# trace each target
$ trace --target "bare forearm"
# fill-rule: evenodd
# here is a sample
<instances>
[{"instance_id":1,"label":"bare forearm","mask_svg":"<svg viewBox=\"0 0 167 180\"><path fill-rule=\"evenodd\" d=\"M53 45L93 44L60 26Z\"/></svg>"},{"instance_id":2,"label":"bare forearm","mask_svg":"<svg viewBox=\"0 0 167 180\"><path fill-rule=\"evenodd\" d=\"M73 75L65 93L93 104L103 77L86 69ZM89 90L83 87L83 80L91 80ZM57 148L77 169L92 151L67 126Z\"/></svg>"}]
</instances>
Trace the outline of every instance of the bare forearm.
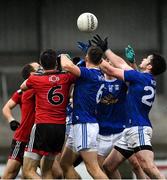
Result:
<instances>
[{"instance_id":1,"label":"bare forearm","mask_svg":"<svg viewBox=\"0 0 167 180\"><path fill-rule=\"evenodd\" d=\"M138 67L136 63L130 63L130 65L134 70L138 70Z\"/></svg>"},{"instance_id":2,"label":"bare forearm","mask_svg":"<svg viewBox=\"0 0 167 180\"><path fill-rule=\"evenodd\" d=\"M117 55L109 49L105 51L105 54L109 60L115 67L123 69L128 69L130 67L121 57Z\"/></svg>"},{"instance_id":3,"label":"bare forearm","mask_svg":"<svg viewBox=\"0 0 167 180\"><path fill-rule=\"evenodd\" d=\"M66 57L65 55L61 55L61 65L64 70L69 71L70 71L70 70L74 65L71 60Z\"/></svg>"},{"instance_id":4,"label":"bare forearm","mask_svg":"<svg viewBox=\"0 0 167 180\"><path fill-rule=\"evenodd\" d=\"M117 68L112 67L112 65L111 65L107 62L103 60L101 64L100 65L101 70L108 75L113 76L122 80L124 80L124 70Z\"/></svg>"},{"instance_id":5,"label":"bare forearm","mask_svg":"<svg viewBox=\"0 0 167 180\"><path fill-rule=\"evenodd\" d=\"M110 68L110 64L104 60L103 60L101 64L100 65L100 69L105 73L108 75L112 75L111 76L113 75L112 70L112 68Z\"/></svg>"},{"instance_id":6,"label":"bare forearm","mask_svg":"<svg viewBox=\"0 0 167 180\"><path fill-rule=\"evenodd\" d=\"M80 76L80 71L79 67L74 64L73 63L65 54L61 54L61 65L64 70L68 71L77 76Z\"/></svg>"},{"instance_id":7,"label":"bare forearm","mask_svg":"<svg viewBox=\"0 0 167 180\"><path fill-rule=\"evenodd\" d=\"M16 106L16 102L15 104L12 100L9 100L5 106L3 107L2 112L3 115L8 122L10 122L15 119L12 114L12 109Z\"/></svg>"},{"instance_id":8,"label":"bare forearm","mask_svg":"<svg viewBox=\"0 0 167 180\"><path fill-rule=\"evenodd\" d=\"M3 111L3 114L5 118L8 122L10 122L15 119L11 113L10 109L6 110L5 114Z\"/></svg>"}]
</instances>

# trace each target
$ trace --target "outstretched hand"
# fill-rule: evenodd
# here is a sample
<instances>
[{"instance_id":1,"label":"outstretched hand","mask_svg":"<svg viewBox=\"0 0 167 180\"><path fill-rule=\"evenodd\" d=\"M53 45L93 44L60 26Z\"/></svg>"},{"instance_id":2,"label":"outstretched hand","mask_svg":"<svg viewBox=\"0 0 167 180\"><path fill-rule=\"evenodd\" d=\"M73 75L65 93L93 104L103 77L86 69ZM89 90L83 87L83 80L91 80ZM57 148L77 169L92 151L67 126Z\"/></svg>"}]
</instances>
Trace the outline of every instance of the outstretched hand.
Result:
<instances>
[{"instance_id":1,"label":"outstretched hand","mask_svg":"<svg viewBox=\"0 0 167 180\"><path fill-rule=\"evenodd\" d=\"M91 41L96 45L102 49L104 53L108 48L108 37L106 37L103 41L102 39L97 33L95 37L94 35L93 38Z\"/></svg>"},{"instance_id":2,"label":"outstretched hand","mask_svg":"<svg viewBox=\"0 0 167 180\"><path fill-rule=\"evenodd\" d=\"M135 61L135 53L133 48L129 45L127 45L129 46L125 48L125 54L126 58L130 63L134 63Z\"/></svg>"},{"instance_id":3,"label":"outstretched hand","mask_svg":"<svg viewBox=\"0 0 167 180\"><path fill-rule=\"evenodd\" d=\"M84 43L79 41L77 43L78 45L77 46L85 53L87 53L88 50L92 45L90 40L88 40L88 43Z\"/></svg>"}]
</instances>

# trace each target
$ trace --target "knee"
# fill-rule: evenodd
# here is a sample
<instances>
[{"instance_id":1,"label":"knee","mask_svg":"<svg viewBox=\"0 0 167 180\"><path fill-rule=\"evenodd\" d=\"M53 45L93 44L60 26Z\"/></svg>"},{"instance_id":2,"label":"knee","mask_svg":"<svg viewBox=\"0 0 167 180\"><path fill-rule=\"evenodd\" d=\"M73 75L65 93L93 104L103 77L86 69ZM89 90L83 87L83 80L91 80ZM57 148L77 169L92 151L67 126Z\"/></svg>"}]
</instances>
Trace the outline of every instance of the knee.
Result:
<instances>
[{"instance_id":1,"label":"knee","mask_svg":"<svg viewBox=\"0 0 167 180\"><path fill-rule=\"evenodd\" d=\"M54 178L57 179L62 179L63 177L63 172L61 168L55 168L57 169L52 168L52 173Z\"/></svg>"},{"instance_id":2,"label":"knee","mask_svg":"<svg viewBox=\"0 0 167 180\"><path fill-rule=\"evenodd\" d=\"M37 171L33 170L34 169L27 166L23 165L22 171L23 177L28 178L31 176L32 172L36 172Z\"/></svg>"},{"instance_id":3,"label":"knee","mask_svg":"<svg viewBox=\"0 0 167 180\"><path fill-rule=\"evenodd\" d=\"M140 165L144 172L147 172L145 173L152 171L152 168L153 170L155 166L153 162L151 161L149 161L143 158L140 158L139 163L140 161Z\"/></svg>"},{"instance_id":4,"label":"knee","mask_svg":"<svg viewBox=\"0 0 167 180\"><path fill-rule=\"evenodd\" d=\"M107 173L105 174L108 174L112 171L109 167L107 163L104 162L102 166L103 170Z\"/></svg>"},{"instance_id":5,"label":"knee","mask_svg":"<svg viewBox=\"0 0 167 180\"><path fill-rule=\"evenodd\" d=\"M155 170L155 164L151 162L143 162L141 166L142 166L143 171L147 173L147 174L153 170L154 168Z\"/></svg>"},{"instance_id":6,"label":"knee","mask_svg":"<svg viewBox=\"0 0 167 180\"><path fill-rule=\"evenodd\" d=\"M11 169L9 170L4 172L3 176L2 174L2 179L12 179L16 178L16 177L18 174L20 169Z\"/></svg>"},{"instance_id":7,"label":"knee","mask_svg":"<svg viewBox=\"0 0 167 180\"><path fill-rule=\"evenodd\" d=\"M63 173L53 173L54 180L55 179L63 179L64 178Z\"/></svg>"},{"instance_id":8,"label":"knee","mask_svg":"<svg viewBox=\"0 0 167 180\"><path fill-rule=\"evenodd\" d=\"M141 170L141 167L139 163L137 162L139 161L137 161L132 163L131 162L132 170L136 172L137 171Z\"/></svg>"},{"instance_id":9,"label":"knee","mask_svg":"<svg viewBox=\"0 0 167 180\"><path fill-rule=\"evenodd\" d=\"M26 169L28 168L23 167L22 172L22 174L24 178L28 178L29 176L30 171L28 170Z\"/></svg>"},{"instance_id":10,"label":"knee","mask_svg":"<svg viewBox=\"0 0 167 180\"><path fill-rule=\"evenodd\" d=\"M60 161L60 166L63 172L67 172L68 170L72 165L71 165L66 162L67 163Z\"/></svg>"},{"instance_id":11,"label":"knee","mask_svg":"<svg viewBox=\"0 0 167 180\"><path fill-rule=\"evenodd\" d=\"M107 174L111 173L115 170L114 167L113 167L107 162L105 160L102 166L102 167Z\"/></svg>"}]
</instances>

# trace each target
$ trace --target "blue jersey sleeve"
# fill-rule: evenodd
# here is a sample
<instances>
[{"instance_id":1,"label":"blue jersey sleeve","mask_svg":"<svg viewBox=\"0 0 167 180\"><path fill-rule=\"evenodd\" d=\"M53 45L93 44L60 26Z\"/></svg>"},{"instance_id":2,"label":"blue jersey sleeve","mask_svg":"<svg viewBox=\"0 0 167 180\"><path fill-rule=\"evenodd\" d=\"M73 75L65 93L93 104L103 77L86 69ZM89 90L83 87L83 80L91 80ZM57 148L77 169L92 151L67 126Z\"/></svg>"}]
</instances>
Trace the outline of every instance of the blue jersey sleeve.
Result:
<instances>
[{"instance_id":1,"label":"blue jersey sleeve","mask_svg":"<svg viewBox=\"0 0 167 180\"><path fill-rule=\"evenodd\" d=\"M134 70L125 70L124 73L124 80L128 82L134 82L132 83L137 82L143 81L142 80L143 77L141 72Z\"/></svg>"}]
</instances>

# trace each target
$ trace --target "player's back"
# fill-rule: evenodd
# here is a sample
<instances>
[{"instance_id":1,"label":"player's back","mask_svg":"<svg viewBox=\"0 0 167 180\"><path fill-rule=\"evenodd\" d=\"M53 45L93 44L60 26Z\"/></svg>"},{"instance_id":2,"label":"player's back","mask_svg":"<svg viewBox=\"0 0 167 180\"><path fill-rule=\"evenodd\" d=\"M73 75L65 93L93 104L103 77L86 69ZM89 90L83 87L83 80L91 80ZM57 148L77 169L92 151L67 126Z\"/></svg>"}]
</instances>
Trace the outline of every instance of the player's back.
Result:
<instances>
[{"instance_id":1,"label":"player's back","mask_svg":"<svg viewBox=\"0 0 167 180\"><path fill-rule=\"evenodd\" d=\"M73 124L80 123L84 123L86 122L93 123L97 122L96 117L95 111L97 103L99 102L101 97L102 91L104 87L104 76L100 70L96 68L92 68L90 69L82 67L79 69L81 70L81 74L80 76L77 80L74 88L73 103Z\"/></svg>"},{"instance_id":2,"label":"player's back","mask_svg":"<svg viewBox=\"0 0 167 180\"><path fill-rule=\"evenodd\" d=\"M151 126L151 123L148 116L155 98L155 94L156 82L153 77L150 73L143 73L136 71L132 70L130 71L126 71L125 74L125 80L130 82L128 90L127 99L128 105L127 103L128 109L128 122L127 126Z\"/></svg>"},{"instance_id":3,"label":"player's back","mask_svg":"<svg viewBox=\"0 0 167 180\"><path fill-rule=\"evenodd\" d=\"M33 88L35 92L36 98L36 122L34 123L48 123L63 124L65 123L66 113L66 108L68 100L69 92L71 84L75 82L75 77L72 75L68 73L64 73L60 74L56 73L49 73L47 74L30 76L26 84L28 88Z\"/></svg>"},{"instance_id":4,"label":"player's back","mask_svg":"<svg viewBox=\"0 0 167 180\"><path fill-rule=\"evenodd\" d=\"M111 79L113 80L106 80L105 84L105 88L104 88L101 100L98 105L97 108L97 118L99 125L99 134L104 135L108 135L116 133L119 133L123 131L125 127L126 119L126 99L127 87L124 81L116 79Z\"/></svg>"}]
</instances>

